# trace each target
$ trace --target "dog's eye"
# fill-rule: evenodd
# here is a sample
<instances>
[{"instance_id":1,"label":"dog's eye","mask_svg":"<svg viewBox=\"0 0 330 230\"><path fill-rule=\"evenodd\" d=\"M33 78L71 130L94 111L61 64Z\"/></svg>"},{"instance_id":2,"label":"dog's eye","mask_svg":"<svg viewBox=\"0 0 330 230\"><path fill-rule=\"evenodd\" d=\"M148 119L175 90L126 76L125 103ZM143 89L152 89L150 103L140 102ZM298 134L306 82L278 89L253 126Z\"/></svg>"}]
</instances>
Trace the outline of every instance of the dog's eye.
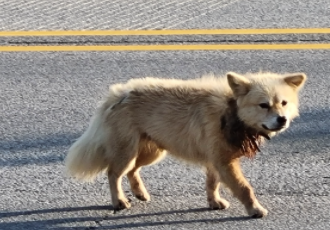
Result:
<instances>
[{"instance_id":1,"label":"dog's eye","mask_svg":"<svg viewBox=\"0 0 330 230\"><path fill-rule=\"evenodd\" d=\"M282 105L283 106L287 105L287 101L283 100L281 103Z\"/></svg>"},{"instance_id":2,"label":"dog's eye","mask_svg":"<svg viewBox=\"0 0 330 230\"><path fill-rule=\"evenodd\" d=\"M260 107L264 109L269 109L270 107L268 103L262 103L258 105L260 106Z\"/></svg>"}]
</instances>

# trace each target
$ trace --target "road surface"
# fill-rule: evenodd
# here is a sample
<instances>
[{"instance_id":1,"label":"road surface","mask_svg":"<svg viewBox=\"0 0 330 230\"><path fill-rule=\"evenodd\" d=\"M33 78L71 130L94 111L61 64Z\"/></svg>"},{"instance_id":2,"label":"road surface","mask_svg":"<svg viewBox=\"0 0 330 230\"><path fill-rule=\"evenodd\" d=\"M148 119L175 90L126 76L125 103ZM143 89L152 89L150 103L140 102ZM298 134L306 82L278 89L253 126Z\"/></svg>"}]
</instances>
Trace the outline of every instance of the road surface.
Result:
<instances>
[{"instance_id":1,"label":"road surface","mask_svg":"<svg viewBox=\"0 0 330 230\"><path fill-rule=\"evenodd\" d=\"M0 230L31 229L198 229L330 229L330 119L330 99L329 95L330 51L326 49L280 50L251 50L152 51L86 52L0 52ZM100 99L106 94L109 84L143 76L171 77L189 79L211 72L221 76L230 70L242 73L262 70L280 72L305 72L309 78L301 95L301 116L292 123L290 129L262 147L262 152L253 160L243 159L242 166L260 201L269 211L269 216L257 220L248 218L242 205L226 190L222 191L223 196L231 202L231 208L223 211L208 211L204 186L205 177L202 170L169 157L156 165L144 168L142 176L152 197L150 202L145 203L133 198L125 179L124 184L125 193L132 199L132 208L115 214L111 210L110 196L106 177L102 175L93 183L82 183L65 176L63 161L69 147L84 131ZM330 4L326 1L198 1L150 1L149 5L141 1L82 1L65 5L63 0L51 5L48 1L0 1L0 31L45 30L68 30L185 29L262 28L327 28ZM282 43L289 44L312 43L319 44L328 43L330 34L300 34L251 35L128 36L13 37L0 36L0 46L66 45L71 46L83 45L216 44L239 44Z\"/></svg>"}]
</instances>

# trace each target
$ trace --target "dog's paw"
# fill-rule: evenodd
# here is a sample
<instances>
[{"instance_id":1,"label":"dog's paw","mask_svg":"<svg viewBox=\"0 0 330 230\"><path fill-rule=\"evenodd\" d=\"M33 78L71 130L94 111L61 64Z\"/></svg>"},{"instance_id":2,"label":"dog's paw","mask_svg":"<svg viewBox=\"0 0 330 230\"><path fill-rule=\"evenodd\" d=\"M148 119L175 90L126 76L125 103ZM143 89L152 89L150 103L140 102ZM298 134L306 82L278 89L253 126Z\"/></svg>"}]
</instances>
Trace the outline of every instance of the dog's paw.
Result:
<instances>
[{"instance_id":1,"label":"dog's paw","mask_svg":"<svg viewBox=\"0 0 330 230\"><path fill-rule=\"evenodd\" d=\"M147 193L136 193L138 194L134 194L136 198L142 201L150 201L150 195Z\"/></svg>"},{"instance_id":2,"label":"dog's paw","mask_svg":"<svg viewBox=\"0 0 330 230\"><path fill-rule=\"evenodd\" d=\"M130 201L127 199L119 199L117 203L113 205L114 207L114 212L115 212L125 209L129 209L131 206Z\"/></svg>"},{"instance_id":3,"label":"dog's paw","mask_svg":"<svg viewBox=\"0 0 330 230\"><path fill-rule=\"evenodd\" d=\"M135 197L140 200L143 201L148 201L150 200L150 196L148 192L142 183L138 184L136 186L132 186L132 191Z\"/></svg>"},{"instance_id":4,"label":"dog's paw","mask_svg":"<svg viewBox=\"0 0 330 230\"><path fill-rule=\"evenodd\" d=\"M230 204L228 201L222 198L218 198L214 199L210 199L208 200L209 206L212 210L220 210L229 208Z\"/></svg>"},{"instance_id":5,"label":"dog's paw","mask_svg":"<svg viewBox=\"0 0 330 230\"><path fill-rule=\"evenodd\" d=\"M264 217L268 215L268 210L264 208L259 204L258 203L254 205L248 210L248 214L253 218L260 218Z\"/></svg>"}]
</instances>

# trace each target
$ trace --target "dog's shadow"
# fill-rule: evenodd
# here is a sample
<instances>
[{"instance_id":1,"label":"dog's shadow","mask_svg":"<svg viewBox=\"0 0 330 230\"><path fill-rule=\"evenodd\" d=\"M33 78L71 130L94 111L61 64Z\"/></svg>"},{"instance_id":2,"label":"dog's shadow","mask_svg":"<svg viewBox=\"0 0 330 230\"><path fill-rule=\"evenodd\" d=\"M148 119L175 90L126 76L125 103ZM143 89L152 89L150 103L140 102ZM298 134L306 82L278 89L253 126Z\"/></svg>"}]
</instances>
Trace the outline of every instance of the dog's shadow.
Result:
<instances>
[{"instance_id":1,"label":"dog's shadow","mask_svg":"<svg viewBox=\"0 0 330 230\"><path fill-rule=\"evenodd\" d=\"M169 215L183 214L196 213L209 212L209 208L203 208L180 210L175 210L159 212L134 214L130 215L124 214L125 211L118 212L112 216L113 211L111 206L84 206L82 207L76 207L58 208L50 209L32 210L12 212L0 212L0 229L4 229L8 230L13 229L17 229L17 227L22 227L22 229L40 229L43 227L59 230L60 229L112 229L125 228L148 227L153 226L186 224L199 223L217 223L233 221L241 221L250 220L251 218L247 216L216 218L206 218L187 220L172 220L140 222L136 222L136 218ZM6 222L5 218L11 218L19 216L40 215L44 214L86 211L91 211L89 210L100 211L102 210L109 211L109 215L100 216L76 217L65 217L66 215L62 218L56 218L44 220L24 221ZM79 222L94 222L97 227L72 227L74 226L66 227L59 227L59 225L76 223ZM116 220L122 220L125 219L135 219L135 221L118 224L116 224ZM107 225L100 224L103 220ZM113 221L114 224L109 224L109 221Z\"/></svg>"}]
</instances>

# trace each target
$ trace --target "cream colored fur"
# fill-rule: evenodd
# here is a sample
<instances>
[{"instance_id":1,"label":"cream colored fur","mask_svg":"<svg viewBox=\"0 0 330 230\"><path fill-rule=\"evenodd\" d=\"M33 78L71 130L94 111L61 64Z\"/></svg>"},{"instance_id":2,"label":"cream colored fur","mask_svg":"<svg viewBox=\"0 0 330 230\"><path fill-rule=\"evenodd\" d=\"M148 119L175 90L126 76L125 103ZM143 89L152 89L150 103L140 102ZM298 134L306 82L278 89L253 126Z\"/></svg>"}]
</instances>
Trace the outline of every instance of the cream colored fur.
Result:
<instances>
[{"instance_id":1,"label":"cream colored fur","mask_svg":"<svg viewBox=\"0 0 330 230\"><path fill-rule=\"evenodd\" d=\"M130 204L123 192L121 186L122 176L127 175L133 192L137 198L149 201L150 197L144 186L139 174L140 167L159 161L167 152L179 158L207 168L207 176L206 187L209 206L215 209L224 209L229 207L229 203L219 196L220 181L229 187L233 193L245 206L249 215L256 217L266 216L268 211L261 206L255 196L252 188L243 176L239 166L239 158L245 154L230 144L221 129L221 119L229 109L228 100L236 100L238 118L248 126L266 135L271 136L288 128L290 121L298 115L298 92L305 82L306 76L300 73L281 75L269 73L248 74L244 76L234 73L228 73L226 77L219 77L210 76L197 79L187 80L147 78L131 80L124 84L116 84L110 87L108 96L97 110L87 130L72 146L65 161L66 167L72 176L86 180L92 180L102 171L107 171L112 199L115 210L129 208ZM260 106L265 103L269 106L265 109ZM278 123L281 116L282 124Z\"/></svg>"}]
</instances>

